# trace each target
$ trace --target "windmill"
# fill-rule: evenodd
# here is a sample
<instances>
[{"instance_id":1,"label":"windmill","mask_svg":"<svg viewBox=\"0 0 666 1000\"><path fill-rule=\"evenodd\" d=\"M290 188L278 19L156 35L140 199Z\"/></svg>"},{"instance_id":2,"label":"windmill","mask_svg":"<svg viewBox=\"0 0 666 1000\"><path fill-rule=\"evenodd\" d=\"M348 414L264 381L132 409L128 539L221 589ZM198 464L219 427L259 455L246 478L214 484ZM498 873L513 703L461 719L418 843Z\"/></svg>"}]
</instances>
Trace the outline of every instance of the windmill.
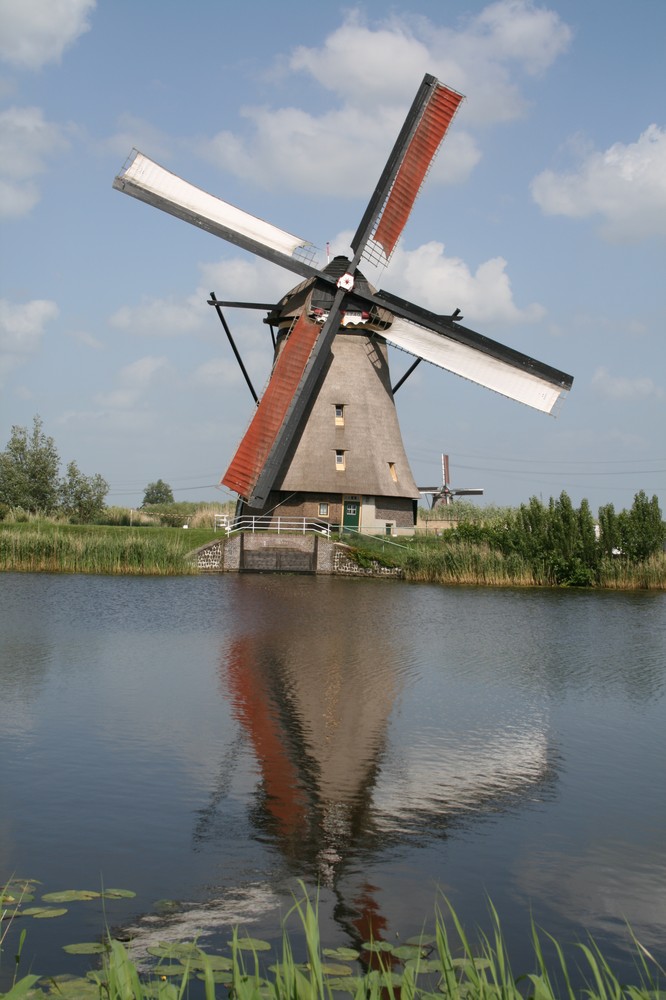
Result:
<instances>
[{"instance_id":1,"label":"windmill","mask_svg":"<svg viewBox=\"0 0 666 1000\"><path fill-rule=\"evenodd\" d=\"M135 149L113 187L298 274L303 280L275 305L265 305L268 323L278 328L272 373L236 452L221 482L239 495L239 513L315 517L370 532L413 533L419 495L403 446L393 395L422 359L548 414L571 387L573 377L462 326L460 310L441 316L392 294L373 288L359 269L363 260L372 264L387 265L407 221L423 181L463 97L427 74L419 89L353 239L350 257L337 257L320 270L314 263L312 244L232 206L181 179ZM387 343L415 356L416 361L393 388L388 369ZM221 303L212 293L210 301L221 315Z\"/></svg>"},{"instance_id":2,"label":"windmill","mask_svg":"<svg viewBox=\"0 0 666 1000\"><path fill-rule=\"evenodd\" d=\"M448 455L442 454L442 487L426 487L420 488L420 494L430 497L430 507L433 508L440 502L446 506L450 505L456 497L463 496L474 496L483 495L484 491L483 488L454 488L450 486L449 459Z\"/></svg>"}]
</instances>

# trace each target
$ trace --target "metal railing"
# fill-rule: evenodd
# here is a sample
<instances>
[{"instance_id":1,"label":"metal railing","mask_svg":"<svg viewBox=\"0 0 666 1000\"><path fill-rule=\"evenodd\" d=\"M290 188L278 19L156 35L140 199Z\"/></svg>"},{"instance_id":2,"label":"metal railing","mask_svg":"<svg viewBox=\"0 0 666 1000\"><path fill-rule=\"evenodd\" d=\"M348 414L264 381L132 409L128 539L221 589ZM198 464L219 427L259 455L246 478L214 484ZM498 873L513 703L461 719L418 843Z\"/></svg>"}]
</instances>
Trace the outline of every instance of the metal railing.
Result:
<instances>
[{"instance_id":1,"label":"metal railing","mask_svg":"<svg viewBox=\"0 0 666 1000\"><path fill-rule=\"evenodd\" d=\"M331 528L329 524L321 521L304 518L272 516L243 516L229 519L225 529L229 535L242 531L254 533L262 531L268 531L279 534L286 533L292 533L305 534L311 532L319 534L327 538L331 537Z\"/></svg>"}]
</instances>

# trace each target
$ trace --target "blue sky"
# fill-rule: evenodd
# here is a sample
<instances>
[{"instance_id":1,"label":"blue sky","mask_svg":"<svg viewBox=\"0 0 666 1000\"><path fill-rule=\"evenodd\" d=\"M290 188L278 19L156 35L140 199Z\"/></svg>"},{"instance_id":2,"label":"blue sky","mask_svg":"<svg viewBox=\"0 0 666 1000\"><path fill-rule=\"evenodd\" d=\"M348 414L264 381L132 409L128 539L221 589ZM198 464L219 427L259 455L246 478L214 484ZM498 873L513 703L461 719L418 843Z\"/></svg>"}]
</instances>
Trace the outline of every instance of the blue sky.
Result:
<instances>
[{"instance_id":1,"label":"blue sky","mask_svg":"<svg viewBox=\"0 0 666 1000\"><path fill-rule=\"evenodd\" d=\"M628 508L640 488L666 505L666 109L666 4L661 0L503 0L486 4L461 0L336 4L153 0L0 0L0 449L15 424L28 426L39 412L63 459L110 481L109 504L138 505L146 484L162 477L180 500L229 500L216 486L251 417L253 403L207 297L277 301L299 278L111 189L133 146L200 187L323 248L345 252L414 93L426 71L466 95L381 285L437 312L462 308L467 326L574 375L574 388L555 420L423 363L396 396L405 445L418 483L439 483L442 451L450 455L452 485L484 487L483 503L512 504L567 491L573 500ZM256 386L263 387L271 360L269 331L256 313L234 312L228 319ZM409 355L391 355L394 381L408 367Z\"/></svg>"}]
</instances>

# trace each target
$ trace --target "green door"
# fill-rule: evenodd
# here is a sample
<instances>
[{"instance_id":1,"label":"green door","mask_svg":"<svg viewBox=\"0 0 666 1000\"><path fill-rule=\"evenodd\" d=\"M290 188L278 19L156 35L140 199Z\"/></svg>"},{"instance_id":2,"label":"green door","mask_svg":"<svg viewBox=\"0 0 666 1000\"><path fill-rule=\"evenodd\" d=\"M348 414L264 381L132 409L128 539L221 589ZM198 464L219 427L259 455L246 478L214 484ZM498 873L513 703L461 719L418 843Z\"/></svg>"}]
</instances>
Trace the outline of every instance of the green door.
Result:
<instances>
[{"instance_id":1,"label":"green door","mask_svg":"<svg viewBox=\"0 0 666 1000\"><path fill-rule=\"evenodd\" d=\"M360 518L360 502L358 497L345 497L343 500L343 529L353 529L358 530Z\"/></svg>"}]
</instances>

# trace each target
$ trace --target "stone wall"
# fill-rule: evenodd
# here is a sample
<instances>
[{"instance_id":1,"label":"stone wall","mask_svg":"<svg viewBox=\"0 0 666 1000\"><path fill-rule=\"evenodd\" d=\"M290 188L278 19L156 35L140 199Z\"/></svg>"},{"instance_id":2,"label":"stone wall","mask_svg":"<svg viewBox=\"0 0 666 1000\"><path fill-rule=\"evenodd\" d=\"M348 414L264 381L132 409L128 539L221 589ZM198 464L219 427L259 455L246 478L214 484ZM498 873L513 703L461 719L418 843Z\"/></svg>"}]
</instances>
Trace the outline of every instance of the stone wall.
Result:
<instances>
[{"instance_id":1,"label":"stone wall","mask_svg":"<svg viewBox=\"0 0 666 1000\"><path fill-rule=\"evenodd\" d=\"M333 570L334 574L374 577L402 578L403 574L399 567L387 567L374 560L369 567L362 567L349 558L347 547L337 544L335 545L334 566Z\"/></svg>"},{"instance_id":2,"label":"stone wall","mask_svg":"<svg viewBox=\"0 0 666 1000\"><path fill-rule=\"evenodd\" d=\"M293 535L260 534L245 533L217 540L202 547L194 552L191 557L202 572L239 572L242 554L248 568L257 571L310 572L325 575L334 575L401 578L403 572L399 569L386 567L375 561L368 567L362 567L349 558L349 547L340 543L334 543L315 534Z\"/></svg>"},{"instance_id":3,"label":"stone wall","mask_svg":"<svg viewBox=\"0 0 666 1000\"><path fill-rule=\"evenodd\" d=\"M223 552L226 544L222 538L199 548L191 557L201 571L208 572L220 572L222 568L223 558Z\"/></svg>"}]
</instances>

